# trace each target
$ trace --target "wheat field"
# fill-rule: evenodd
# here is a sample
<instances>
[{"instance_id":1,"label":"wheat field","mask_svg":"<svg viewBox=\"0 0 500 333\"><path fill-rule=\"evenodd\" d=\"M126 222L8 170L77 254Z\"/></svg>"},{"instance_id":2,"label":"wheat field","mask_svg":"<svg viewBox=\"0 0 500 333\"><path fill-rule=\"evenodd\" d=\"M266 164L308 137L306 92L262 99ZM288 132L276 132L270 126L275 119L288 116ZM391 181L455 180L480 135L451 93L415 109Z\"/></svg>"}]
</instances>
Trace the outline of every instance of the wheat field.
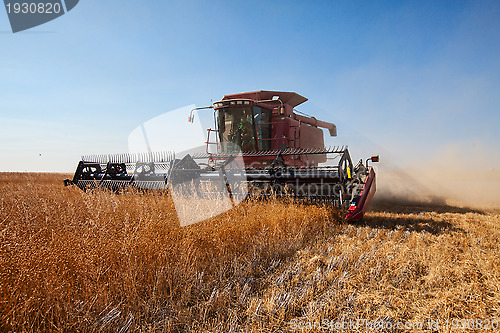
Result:
<instances>
[{"instance_id":1,"label":"wheat field","mask_svg":"<svg viewBox=\"0 0 500 333\"><path fill-rule=\"evenodd\" d=\"M459 329L474 331L498 325L500 314L500 211L484 211L433 204L386 201L376 202L363 221L358 223L344 223L337 212L325 206L305 205L282 201L248 201L225 213L203 222L181 229L169 194L145 194L132 191L117 195L103 191L85 193L75 188L64 188L61 181L66 175L53 174L0 173L0 331L32 332L273 332L335 330L334 324L358 322L362 326L340 329L366 331L377 329L367 324L383 323L393 331L419 330L426 331L428 327L418 323L439 323L439 331Z\"/></svg>"}]
</instances>

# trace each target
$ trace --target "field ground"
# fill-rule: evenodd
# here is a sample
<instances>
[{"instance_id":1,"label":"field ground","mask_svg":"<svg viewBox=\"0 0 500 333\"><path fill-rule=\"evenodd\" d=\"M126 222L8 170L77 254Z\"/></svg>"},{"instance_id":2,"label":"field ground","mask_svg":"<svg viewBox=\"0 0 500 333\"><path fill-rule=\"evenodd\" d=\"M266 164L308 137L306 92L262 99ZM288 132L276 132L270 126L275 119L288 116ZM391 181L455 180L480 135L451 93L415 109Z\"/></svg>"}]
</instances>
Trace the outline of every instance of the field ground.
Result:
<instances>
[{"instance_id":1,"label":"field ground","mask_svg":"<svg viewBox=\"0 0 500 333\"><path fill-rule=\"evenodd\" d=\"M316 330L344 323L359 323L358 330L365 331L378 322L401 332L411 327L426 331L429 321L442 332L452 328L493 328L500 318L500 211L487 211L411 202L378 201L362 223L343 223L335 212L325 207L301 205L285 202L246 202L226 213L196 225L180 228L169 195L115 194L103 192L88 193L62 187L62 175L0 173L0 331L32 332L37 331L122 332L131 331L176 332L181 331L212 332Z\"/></svg>"}]
</instances>

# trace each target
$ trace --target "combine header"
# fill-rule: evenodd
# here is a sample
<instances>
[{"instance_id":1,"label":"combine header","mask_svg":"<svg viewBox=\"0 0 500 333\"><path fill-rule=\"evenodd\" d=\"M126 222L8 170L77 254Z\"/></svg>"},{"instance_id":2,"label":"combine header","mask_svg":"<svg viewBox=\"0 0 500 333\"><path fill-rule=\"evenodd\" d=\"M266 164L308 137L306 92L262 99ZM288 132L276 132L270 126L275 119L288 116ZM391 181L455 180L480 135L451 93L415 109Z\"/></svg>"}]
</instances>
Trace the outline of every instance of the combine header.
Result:
<instances>
[{"instance_id":1,"label":"combine header","mask_svg":"<svg viewBox=\"0 0 500 333\"><path fill-rule=\"evenodd\" d=\"M207 197L220 195L222 199L229 200L233 205L250 196L285 196L300 200L329 203L345 212L345 219L354 221L362 218L376 189L375 173L368 161L378 162L377 154L354 165L346 147L325 147L322 128L327 129L331 137L337 135L336 125L300 114L294 108L308 99L293 92L259 91L225 96L211 106L197 109L214 109L214 128L207 131L204 153L187 154L177 160L174 152L83 156L72 180L65 180L65 185L73 184L84 190L101 187L117 191L129 186L145 189L168 190L188 196ZM189 122L194 121L194 109L188 117Z\"/></svg>"}]
</instances>

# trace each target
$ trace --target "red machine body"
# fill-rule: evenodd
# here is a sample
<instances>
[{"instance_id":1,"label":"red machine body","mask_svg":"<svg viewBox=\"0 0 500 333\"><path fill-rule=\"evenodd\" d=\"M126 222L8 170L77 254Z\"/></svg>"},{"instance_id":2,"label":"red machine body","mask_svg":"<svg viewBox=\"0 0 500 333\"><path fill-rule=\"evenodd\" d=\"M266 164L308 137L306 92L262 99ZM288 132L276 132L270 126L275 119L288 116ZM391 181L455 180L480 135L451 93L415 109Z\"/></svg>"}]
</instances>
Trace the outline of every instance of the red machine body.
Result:
<instances>
[{"instance_id":1,"label":"red machine body","mask_svg":"<svg viewBox=\"0 0 500 333\"><path fill-rule=\"evenodd\" d=\"M218 119L216 131L218 135L219 153L223 154L229 152L224 143L232 141L227 136L224 126L235 126L222 119L226 114L245 109L256 118L256 109L262 116L260 120L252 122L252 134L250 139L255 143L238 145L242 152L273 151L282 151L286 149L324 149L324 140L322 128L328 129L331 135L336 136L336 128L334 124L318 120L316 118L299 115L293 109L308 99L294 92L266 91L251 92L227 95L220 101L213 104L214 109L216 110ZM301 155L289 155L283 156L287 165L296 166L316 166L320 163L326 162L326 154ZM244 157L245 164L254 167L264 167L272 163L276 156L260 156ZM208 139L207 144L215 144Z\"/></svg>"},{"instance_id":2,"label":"red machine body","mask_svg":"<svg viewBox=\"0 0 500 333\"><path fill-rule=\"evenodd\" d=\"M248 154L248 153L261 151L265 152L270 151L278 152L290 149L301 151L324 149L324 138L322 128L328 129L330 136L337 136L336 125L312 117L298 114L294 108L308 100L295 92L261 91L225 95L222 100L213 104L217 115L218 153L223 155L231 152L224 148L224 142L231 141L225 134L224 127L228 122L221 121L225 113L230 113L239 108L247 108L249 114L253 115L267 113L267 119L263 121L252 121L254 145L238 144L242 150L245 166L260 168L268 167L276 159L276 154ZM348 155L346 171L347 177L345 181L355 183L351 179L357 178L357 185L346 186L357 189L350 192L349 207L346 214L346 220L355 221L363 217L376 190L376 184L375 173L372 167L364 166L362 161L354 168ZM315 167L327 161L326 154L291 154L282 156L284 163L289 166L298 167ZM378 161L378 156L374 156L371 160ZM264 130L267 126L267 135L263 135ZM257 113L255 108L261 109ZM207 147L210 142L207 138Z\"/></svg>"}]
</instances>

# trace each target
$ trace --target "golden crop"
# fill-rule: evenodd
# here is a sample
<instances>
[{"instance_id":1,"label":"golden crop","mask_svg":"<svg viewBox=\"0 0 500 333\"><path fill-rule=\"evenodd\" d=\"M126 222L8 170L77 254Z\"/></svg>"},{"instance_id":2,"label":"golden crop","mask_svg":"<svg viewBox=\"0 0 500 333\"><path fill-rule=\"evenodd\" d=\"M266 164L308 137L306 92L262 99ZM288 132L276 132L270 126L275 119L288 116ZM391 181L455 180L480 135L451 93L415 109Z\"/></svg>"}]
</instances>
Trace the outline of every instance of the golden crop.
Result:
<instances>
[{"instance_id":1,"label":"golden crop","mask_svg":"<svg viewBox=\"0 0 500 333\"><path fill-rule=\"evenodd\" d=\"M158 332L199 331L289 331L292 324L353 319L399 321L470 319L500 319L500 214L451 207L411 204L378 203L361 224L343 223L335 212L326 207L274 201L248 201L225 213L207 221L183 228L179 227L173 203L167 194L144 194L132 191L117 195L102 191L87 193L62 187L62 175L2 173L0 177L0 331L33 332L37 331L122 332L131 331Z\"/></svg>"}]
</instances>

